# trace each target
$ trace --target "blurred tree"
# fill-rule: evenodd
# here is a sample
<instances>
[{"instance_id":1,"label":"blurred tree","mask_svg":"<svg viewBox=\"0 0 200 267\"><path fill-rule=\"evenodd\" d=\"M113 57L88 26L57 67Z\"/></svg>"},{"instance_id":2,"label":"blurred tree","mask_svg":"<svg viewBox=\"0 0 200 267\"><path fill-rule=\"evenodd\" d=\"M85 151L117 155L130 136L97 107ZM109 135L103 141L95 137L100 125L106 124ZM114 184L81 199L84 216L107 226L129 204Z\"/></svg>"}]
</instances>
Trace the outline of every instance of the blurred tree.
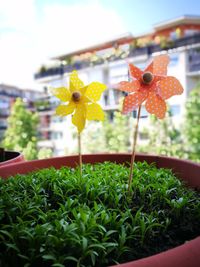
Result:
<instances>
[{"instance_id":1,"label":"blurred tree","mask_svg":"<svg viewBox=\"0 0 200 267\"><path fill-rule=\"evenodd\" d=\"M43 148L39 149L37 158L40 159L51 158L53 155L53 151L49 148Z\"/></svg>"},{"instance_id":2,"label":"blurred tree","mask_svg":"<svg viewBox=\"0 0 200 267\"><path fill-rule=\"evenodd\" d=\"M183 148L183 139L181 133L181 131L176 128L172 120L172 115L169 109L166 115L166 118L162 120L157 119L155 116L151 116L150 119L150 125L148 129L144 129L145 133L145 135L147 135L148 140L147 144L142 146L139 142L138 144L139 148L138 148L140 152L152 153L155 154L162 155L173 156L181 158L185 157L185 152Z\"/></svg>"},{"instance_id":3,"label":"blurred tree","mask_svg":"<svg viewBox=\"0 0 200 267\"><path fill-rule=\"evenodd\" d=\"M104 121L103 126L103 131L105 140L106 150L106 151L111 152L128 152L129 149L130 151L130 128L129 117L127 116L122 115L121 112L114 112L113 122L109 122L108 118Z\"/></svg>"},{"instance_id":4,"label":"blurred tree","mask_svg":"<svg viewBox=\"0 0 200 267\"><path fill-rule=\"evenodd\" d=\"M99 123L90 123L87 128L84 132L83 140L84 152L88 152L92 153L99 152L127 152L130 148L130 130L129 117L122 115L121 116L121 112L114 112L113 119L114 120L110 121L107 115L103 124Z\"/></svg>"},{"instance_id":5,"label":"blurred tree","mask_svg":"<svg viewBox=\"0 0 200 267\"><path fill-rule=\"evenodd\" d=\"M184 132L186 137L187 143L187 151L189 155L189 158L195 161L200 161L200 84L198 84L195 89L192 90L188 99L186 103L186 114L184 126Z\"/></svg>"},{"instance_id":6,"label":"blurred tree","mask_svg":"<svg viewBox=\"0 0 200 267\"><path fill-rule=\"evenodd\" d=\"M26 109L25 105L22 99L18 98L12 107L10 116L8 119L8 127L4 135L3 146L7 149L14 150L22 152L27 160L36 159L37 157L37 127L39 120L38 115Z\"/></svg>"},{"instance_id":7,"label":"blurred tree","mask_svg":"<svg viewBox=\"0 0 200 267\"><path fill-rule=\"evenodd\" d=\"M88 122L88 124L86 128L83 133L82 141L83 145L83 153L94 153L105 152L106 150L105 142L105 138L103 129L102 124L101 122L96 122L90 121L92 122Z\"/></svg>"}]
</instances>

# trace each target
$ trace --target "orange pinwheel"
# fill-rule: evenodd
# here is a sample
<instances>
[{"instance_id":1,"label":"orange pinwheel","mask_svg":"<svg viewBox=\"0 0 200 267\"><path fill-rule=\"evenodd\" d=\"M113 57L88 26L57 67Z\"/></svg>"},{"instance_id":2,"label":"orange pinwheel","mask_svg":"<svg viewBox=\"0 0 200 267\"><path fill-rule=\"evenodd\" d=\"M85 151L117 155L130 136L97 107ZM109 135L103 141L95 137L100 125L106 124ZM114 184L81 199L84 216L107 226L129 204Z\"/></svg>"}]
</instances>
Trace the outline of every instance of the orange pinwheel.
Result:
<instances>
[{"instance_id":1,"label":"orange pinwheel","mask_svg":"<svg viewBox=\"0 0 200 267\"><path fill-rule=\"evenodd\" d=\"M132 80L131 82L125 81L120 82L117 89L129 93L124 99L122 113L126 114L136 109L146 100L145 107L148 113L154 114L157 118L162 119L165 117L166 109L166 105L165 100L169 98L174 95L179 95L183 93L183 88L180 83L176 78L171 76L167 76L167 68L169 61L169 55L161 55L154 58L144 71L129 63L129 73Z\"/></svg>"}]
</instances>

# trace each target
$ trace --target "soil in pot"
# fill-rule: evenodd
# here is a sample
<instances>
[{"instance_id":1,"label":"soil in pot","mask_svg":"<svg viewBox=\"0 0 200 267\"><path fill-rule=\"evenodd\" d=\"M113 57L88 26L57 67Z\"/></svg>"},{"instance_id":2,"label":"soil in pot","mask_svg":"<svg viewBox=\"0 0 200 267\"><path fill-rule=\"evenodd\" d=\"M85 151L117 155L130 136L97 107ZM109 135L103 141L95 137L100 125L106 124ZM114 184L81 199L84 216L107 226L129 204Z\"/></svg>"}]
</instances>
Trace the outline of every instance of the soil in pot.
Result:
<instances>
[{"instance_id":1,"label":"soil in pot","mask_svg":"<svg viewBox=\"0 0 200 267\"><path fill-rule=\"evenodd\" d=\"M129 173L129 168L123 165L107 162L93 165L85 163L82 178L78 169L63 167L59 170L53 168L40 170L26 175L18 175L7 180L0 180L0 266L52 266L59 267L66 266L75 267L106 266L133 260L155 254L176 246L194 238L200 234L200 194L185 187L181 181L176 178L170 170L164 169L158 169L153 165L149 165L145 162L139 162L135 165L132 189L132 196L127 196L127 180Z\"/></svg>"}]
</instances>

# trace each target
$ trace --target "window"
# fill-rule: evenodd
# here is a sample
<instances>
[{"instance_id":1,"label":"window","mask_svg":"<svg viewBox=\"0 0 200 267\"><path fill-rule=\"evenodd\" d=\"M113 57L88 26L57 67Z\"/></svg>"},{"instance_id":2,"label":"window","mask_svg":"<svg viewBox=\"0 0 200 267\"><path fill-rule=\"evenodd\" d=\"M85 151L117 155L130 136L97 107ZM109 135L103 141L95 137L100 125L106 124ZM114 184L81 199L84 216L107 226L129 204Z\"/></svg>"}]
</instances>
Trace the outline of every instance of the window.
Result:
<instances>
[{"instance_id":1,"label":"window","mask_svg":"<svg viewBox=\"0 0 200 267\"><path fill-rule=\"evenodd\" d=\"M140 117L143 118L147 118L148 116L148 112L147 112L145 107L143 106L142 105Z\"/></svg>"},{"instance_id":2,"label":"window","mask_svg":"<svg viewBox=\"0 0 200 267\"><path fill-rule=\"evenodd\" d=\"M123 80L127 80L128 76L128 74L127 65L125 64L121 64L123 65L119 65L111 67L109 73L109 83L111 84L115 84Z\"/></svg>"},{"instance_id":3,"label":"window","mask_svg":"<svg viewBox=\"0 0 200 267\"><path fill-rule=\"evenodd\" d=\"M112 111L108 112L107 111L108 117L109 122L113 122L114 118L114 112Z\"/></svg>"},{"instance_id":4,"label":"window","mask_svg":"<svg viewBox=\"0 0 200 267\"><path fill-rule=\"evenodd\" d=\"M184 35L187 36L191 36L196 34L200 32L199 30L191 29L187 29L186 31L185 29Z\"/></svg>"},{"instance_id":5,"label":"window","mask_svg":"<svg viewBox=\"0 0 200 267\"><path fill-rule=\"evenodd\" d=\"M177 33L178 32L174 31L170 33L170 39L175 40L177 39Z\"/></svg>"},{"instance_id":6,"label":"window","mask_svg":"<svg viewBox=\"0 0 200 267\"><path fill-rule=\"evenodd\" d=\"M146 62L142 62L144 63L140 63L134 64L133 62L133 64L139 68L139 69L144 70L146 66Z\"/></svg>"},{"instance_id":7,"label":"window","mask_svg":"<svg viewBox=\"0 0 200 267\"><path fill-rule=\"evenodd\" d=\"M177 65L179 61L179 57L178 54L170 54L170 61L169 65L170 67L175 66Z\"/></svg>"},{"instance_id":8,"label":"window","mask_svg":"<svg viewBox=\"0 0 200 267\"><path fill-rule=\"evenodd\" d=\"M5 130L7 127L7 121L5 120L0 120L0 130Z\"/></svg>"},{"instance_id":9,"label":"window","mask_svg":"<svg viewBox=\"0 0 200 267\"><path fill-rule=\"evenodd\" d=\"M113 90L114 94L114 100L116 105L119 104L120 99L123 97L123 93L121 91L117 90Z\"/></svg>"},{"instance_id":10,"label":"window","mask_svg":"<svg viewBox=\"0 0 200 267\"><path fill-rule=\"evenodd\" d=\"M181 108L180 105L174 105L170 106L170 110L173 117L174 116L180 115Z\"/></svg>"},{"instance_id":11,"label":"window","mask_svg":"<svg viewBox=\"0 0 200 267\"><path fill-rule=\"evenodd\" d=\"M108 91L106 91L103 96L104 100L105 106L107 106L111 103L110 102L108 94Z\"/></svg>"},{"instance_id":12,"label":"window","mask_svg":"<svg viewBox=\"0 0 200 267\"><path fill-rule=\"evenodd\" d=\"M63 135L63 133L61 132L52 132L51 135L51 139L57 140L62 139Z\"/></svg>"},{"instance_id":13,"label":"window","mask_svg":"<svg viewBox=\"0 0 200 267\"><path fill-rule=\"evenodd\" d=\"M133 118L137 118L137 111L135 109L133 112Z\"/></svg>"},{"instance_id":14,"label":"window","mask_svg":"<svg viewBox=\"0 0 200 267\"><path fill-rule=\"evenodd\" d=\"M58 123L63 122L64 118L60 117L52 117L51 120L52 123Z\"/></svg>"},{"instance_id":15,"label":"window","mask_svg":"<svg viewBox=\"0 0 200 267\"><path fill-rule=\"evenodd\" d=\"M147 118L148 117L148 113L145 108L146 107L142 106L140 116L140 118ZM133 117L136 118L137 118L138 110L139 109L133 111Z\"/></svg>"},{"instance_id":16,"label":"window","mask_svg":"<svg viewBox=\"0 0 200 267\"><path fill-rule=\"evenodd\" d=\"M3 99L1 99L0 102L0 108L3 109L3 108L8 109L9 107L9 101L7 101Z\"/></svg>"}]
</instances>

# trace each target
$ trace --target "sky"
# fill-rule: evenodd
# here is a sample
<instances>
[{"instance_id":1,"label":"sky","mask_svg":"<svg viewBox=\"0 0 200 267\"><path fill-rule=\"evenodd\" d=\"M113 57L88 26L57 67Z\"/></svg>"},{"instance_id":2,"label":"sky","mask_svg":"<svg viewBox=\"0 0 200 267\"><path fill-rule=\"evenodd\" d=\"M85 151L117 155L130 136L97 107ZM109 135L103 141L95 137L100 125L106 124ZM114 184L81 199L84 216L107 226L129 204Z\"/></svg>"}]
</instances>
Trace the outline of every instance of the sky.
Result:
<instances>
[{"instance_id":1,"label":"sky","mask_svg":"<svg viewBox=\"0 0 200 267\"><path fill-rule=\"evenodd\" d=\"M129 32L134 35L138 35L152 30L154 24L186 14L193 15L200 15L200 1L196 0L97 0L0 0L0 83L3 83L24 88L37 89L41 87L34 80L33 76L43 63L47 63L50 58L64 54L68 52L87 47L100 42L105 41Z\"/></svg>"}]
</instances>

